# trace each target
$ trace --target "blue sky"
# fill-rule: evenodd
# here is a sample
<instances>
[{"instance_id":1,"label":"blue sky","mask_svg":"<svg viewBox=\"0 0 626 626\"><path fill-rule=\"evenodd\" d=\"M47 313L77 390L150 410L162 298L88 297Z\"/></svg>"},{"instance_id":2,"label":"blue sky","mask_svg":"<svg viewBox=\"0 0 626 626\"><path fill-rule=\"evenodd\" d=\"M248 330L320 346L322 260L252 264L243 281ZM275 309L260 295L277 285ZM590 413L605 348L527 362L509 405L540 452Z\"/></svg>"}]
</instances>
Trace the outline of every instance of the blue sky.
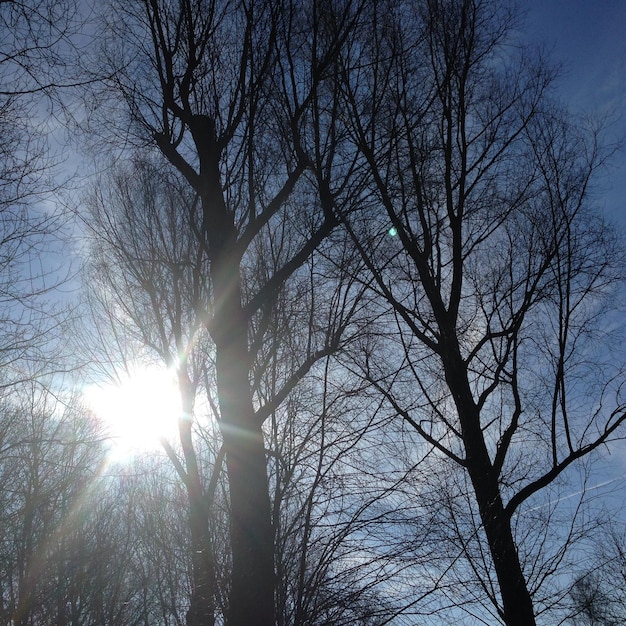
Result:
<instances>
[{"instance_id":1,"label":"blue sky","mask_svg":"<svg viewBox=\"0 0 626 626\"><path fill-rule=\"evenodd\" d=\"M617 120L611 129L611 139L615 140L626 137L626 0L520 0L520 6L527 11L527 20L524 30L546 44L554 60L563 64L563 74L559 83L561 96L576 112L587 111L601 116L613 115ZM622 150L615 158L603 200L609 218L618 221L626 228L626 150Z\"/></svg>"},{"instance_id":2,"label":"blue sky","mask_svg":"<svg viewBox=\"0 0 626 626\"><path fill-rule=\"evenodd\" d=\"M599 116L611 116L615 120L607 135L609 141L626 140L626 0L519 0L519 6L527 13L523 30L533 40L545 44L553 60L562 64L562 75L558 83L560 97L577 113L588 113ZM612 511L618 511L626 501L626 441L611 446L613 453L601 452L605 462L597 464L589 483L591 497L599 497ZM626 232L626 145L614 157L607 179L603 181L597 197L599 205L604 208L609 220L618 224ZM616 315L624 318L615 322L626 326L626 315L623 308ZM622 509L621 519L626 522L626 509Z\"/></svg>"}]
</instances>

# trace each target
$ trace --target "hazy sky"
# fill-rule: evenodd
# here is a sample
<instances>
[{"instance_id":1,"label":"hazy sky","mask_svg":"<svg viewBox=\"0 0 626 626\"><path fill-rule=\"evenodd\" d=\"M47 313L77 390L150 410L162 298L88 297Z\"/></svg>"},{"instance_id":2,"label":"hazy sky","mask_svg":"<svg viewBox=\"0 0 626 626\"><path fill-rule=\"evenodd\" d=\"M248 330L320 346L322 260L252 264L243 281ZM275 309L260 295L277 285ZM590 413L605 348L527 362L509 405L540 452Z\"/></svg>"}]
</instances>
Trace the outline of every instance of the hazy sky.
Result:
<instances>
[{"instance_id":1,"label":"hazy sky","mask_svg":"<svg viewBox=\"0 0 626 626\"><path fill-rule=\"evenodd\" d=\"M618 118L611 132L615 140L626 136L626 0L520 0L520 4L527 12L527 22L525 30L544 42L552 52L552 57L563 64L563 76L560 82L562 96L575 111L585 110L601 115L612 115ZM618 219L626 228L626 151L622 150L616 158L605 200L607 212L611 218Z\"/></svg>"}]
</instances>

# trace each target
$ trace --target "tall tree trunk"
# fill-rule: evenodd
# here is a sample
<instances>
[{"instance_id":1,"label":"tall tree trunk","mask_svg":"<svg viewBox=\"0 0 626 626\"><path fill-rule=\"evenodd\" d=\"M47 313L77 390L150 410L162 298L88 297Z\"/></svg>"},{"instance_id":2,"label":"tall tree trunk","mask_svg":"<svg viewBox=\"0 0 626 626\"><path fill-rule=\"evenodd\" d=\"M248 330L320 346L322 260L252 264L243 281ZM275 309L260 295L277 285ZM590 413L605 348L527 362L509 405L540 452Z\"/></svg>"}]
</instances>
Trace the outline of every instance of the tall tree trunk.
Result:
<instances>
[{"instance_id":1,"label":"tall tree trunk","mask_svg":"<svg viewBox=\"0 0 626 626\"><path fill-rule=\"evenodd\" d=\"M518 550L513 537L510 520L504 509L497 474L489 455L480 424L480 413L472 394L466 368L457 345L445 351L443 357L446 381L451 392L458 412L466 455L467 468L474 490L482 522L497 578L502 602L502 617L507 626L536 626L533 603L520 562Z\"/></svg>"},{"instance_id":2,"label":"tall tree trunk","mask_svg":"<svg viewBox=\"0 0 626 626\"><path fill-rule=\"evenodd\" d=\"M470 475L475 491L482 521L497 577L503 606L503 619L507 626L535 626L534 608L519 559L518 550L513 538L509 517L505 514L499 490L492 479L479 479L479 473L470 471Z\"/></svg>"},{"instance_id":3,"label":"tall tree trunk","mask_svg":"<svg viewBox=\"0 0 626 626\"><path fill-rule=\"evenodd\" d=\"M244 320L237 289L233 288L220 300L222 312L230 311L230 333L218 341L216 358L217 386L221 415L221 426L225 447L231 509L232 584L227 622L228 626L274 626L274 583L273 538L266 459L261 425L255 422L249 382L249 359L247 347L247 325Z\"/></svg>"},{"instance_id":4,"label":"tall tree trunk","mask_svg":"<svg viewBox=\"0 0 626 626\"><path fill-rule=\"evenodd\" d=\"M486 448L481 432L480 437L468 434L466 441L467 467L475 493L481 519L489 547L499 586L502 603L502 617L507 626L535 626L535 620L533 603L519 559L518 550L513 537L509 516L505 513L497 477Z\"/></svg>"},{"instance_id":5,"label":"tall tree trunk","mask_svg":"<svg viewBox=\"0 0 626 626\"><path fill-rule=\"evenodd\" d=\"M213 194L214 200L207 209L212 211L211 220L207 220L208 236L213 238L211 272L214 307L211 332L216 348L216 368L217 388L221 417L220 425L224 443L231 509L230 531L232 562L231 590L226 624L230 626L274 626L274 590L275 586L273 532L265 450L262 429L255 416L249 377L251 364L248 349L248 321L242 306L241 281L239 259L233 251L236 238L232 218L223 203L223 195Z\"/></svg>"}]
</instances>

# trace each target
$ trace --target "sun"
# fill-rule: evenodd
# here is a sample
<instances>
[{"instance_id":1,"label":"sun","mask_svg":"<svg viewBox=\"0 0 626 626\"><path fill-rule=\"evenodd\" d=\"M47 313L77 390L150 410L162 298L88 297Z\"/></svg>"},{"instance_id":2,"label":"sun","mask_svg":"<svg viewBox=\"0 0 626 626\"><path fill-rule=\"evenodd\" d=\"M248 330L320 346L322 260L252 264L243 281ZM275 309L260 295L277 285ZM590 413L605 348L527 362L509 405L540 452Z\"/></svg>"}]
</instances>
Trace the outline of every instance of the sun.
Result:
<instances>
[{"instance_id":1,"label":"sun","mask_svg":"<svg viewBox=\"0 0 626 626\"><path fill-rule=\"evenodd\" d=\"M176 436L178 419L182 410L180 397L174 373L164 368L139 366L132 368L129 374L119 377L119 382L87 387L84 393L85 401L98 418L102 420L111 438L111 452L114 458L127 458L160 448L162 437L170 440Z\"/></svg>"}]
</instances>

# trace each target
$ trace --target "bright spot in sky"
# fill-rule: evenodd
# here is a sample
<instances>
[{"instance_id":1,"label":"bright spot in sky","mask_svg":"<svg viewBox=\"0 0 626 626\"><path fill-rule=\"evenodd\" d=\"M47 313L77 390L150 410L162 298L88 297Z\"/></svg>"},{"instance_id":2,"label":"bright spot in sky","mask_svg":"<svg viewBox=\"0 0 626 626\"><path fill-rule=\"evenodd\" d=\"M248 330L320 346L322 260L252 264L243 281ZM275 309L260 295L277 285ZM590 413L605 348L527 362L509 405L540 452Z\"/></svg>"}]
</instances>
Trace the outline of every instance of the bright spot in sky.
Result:
<instances>
[{"instance_id":1,"label":"bright spot in sky","mask_svg":"<svg viewBox=\"0 0 626 626\"><path fill-rule=\"evenodd\" d=\"M125 458L160 448L160 438L171 439L176 434L178 419L182 410L180 398L174 374L166 369L154 367L137 367L131 374L120 379L119 383L88 387L83 394L87 404L104 423L111 436L113 457L118 459Z\"/></svg>"},{"instance_id":2,"label":"bright spot in sky","mask_svg":"<svg viewBox=\"0 0 626 626\"><path fill-rule=\"evenodd\" d=\"M396 236L398 232L396 228L393 226L388 230L388 234L393 237L395 237Z\"/></svg>"}]
</instances>

